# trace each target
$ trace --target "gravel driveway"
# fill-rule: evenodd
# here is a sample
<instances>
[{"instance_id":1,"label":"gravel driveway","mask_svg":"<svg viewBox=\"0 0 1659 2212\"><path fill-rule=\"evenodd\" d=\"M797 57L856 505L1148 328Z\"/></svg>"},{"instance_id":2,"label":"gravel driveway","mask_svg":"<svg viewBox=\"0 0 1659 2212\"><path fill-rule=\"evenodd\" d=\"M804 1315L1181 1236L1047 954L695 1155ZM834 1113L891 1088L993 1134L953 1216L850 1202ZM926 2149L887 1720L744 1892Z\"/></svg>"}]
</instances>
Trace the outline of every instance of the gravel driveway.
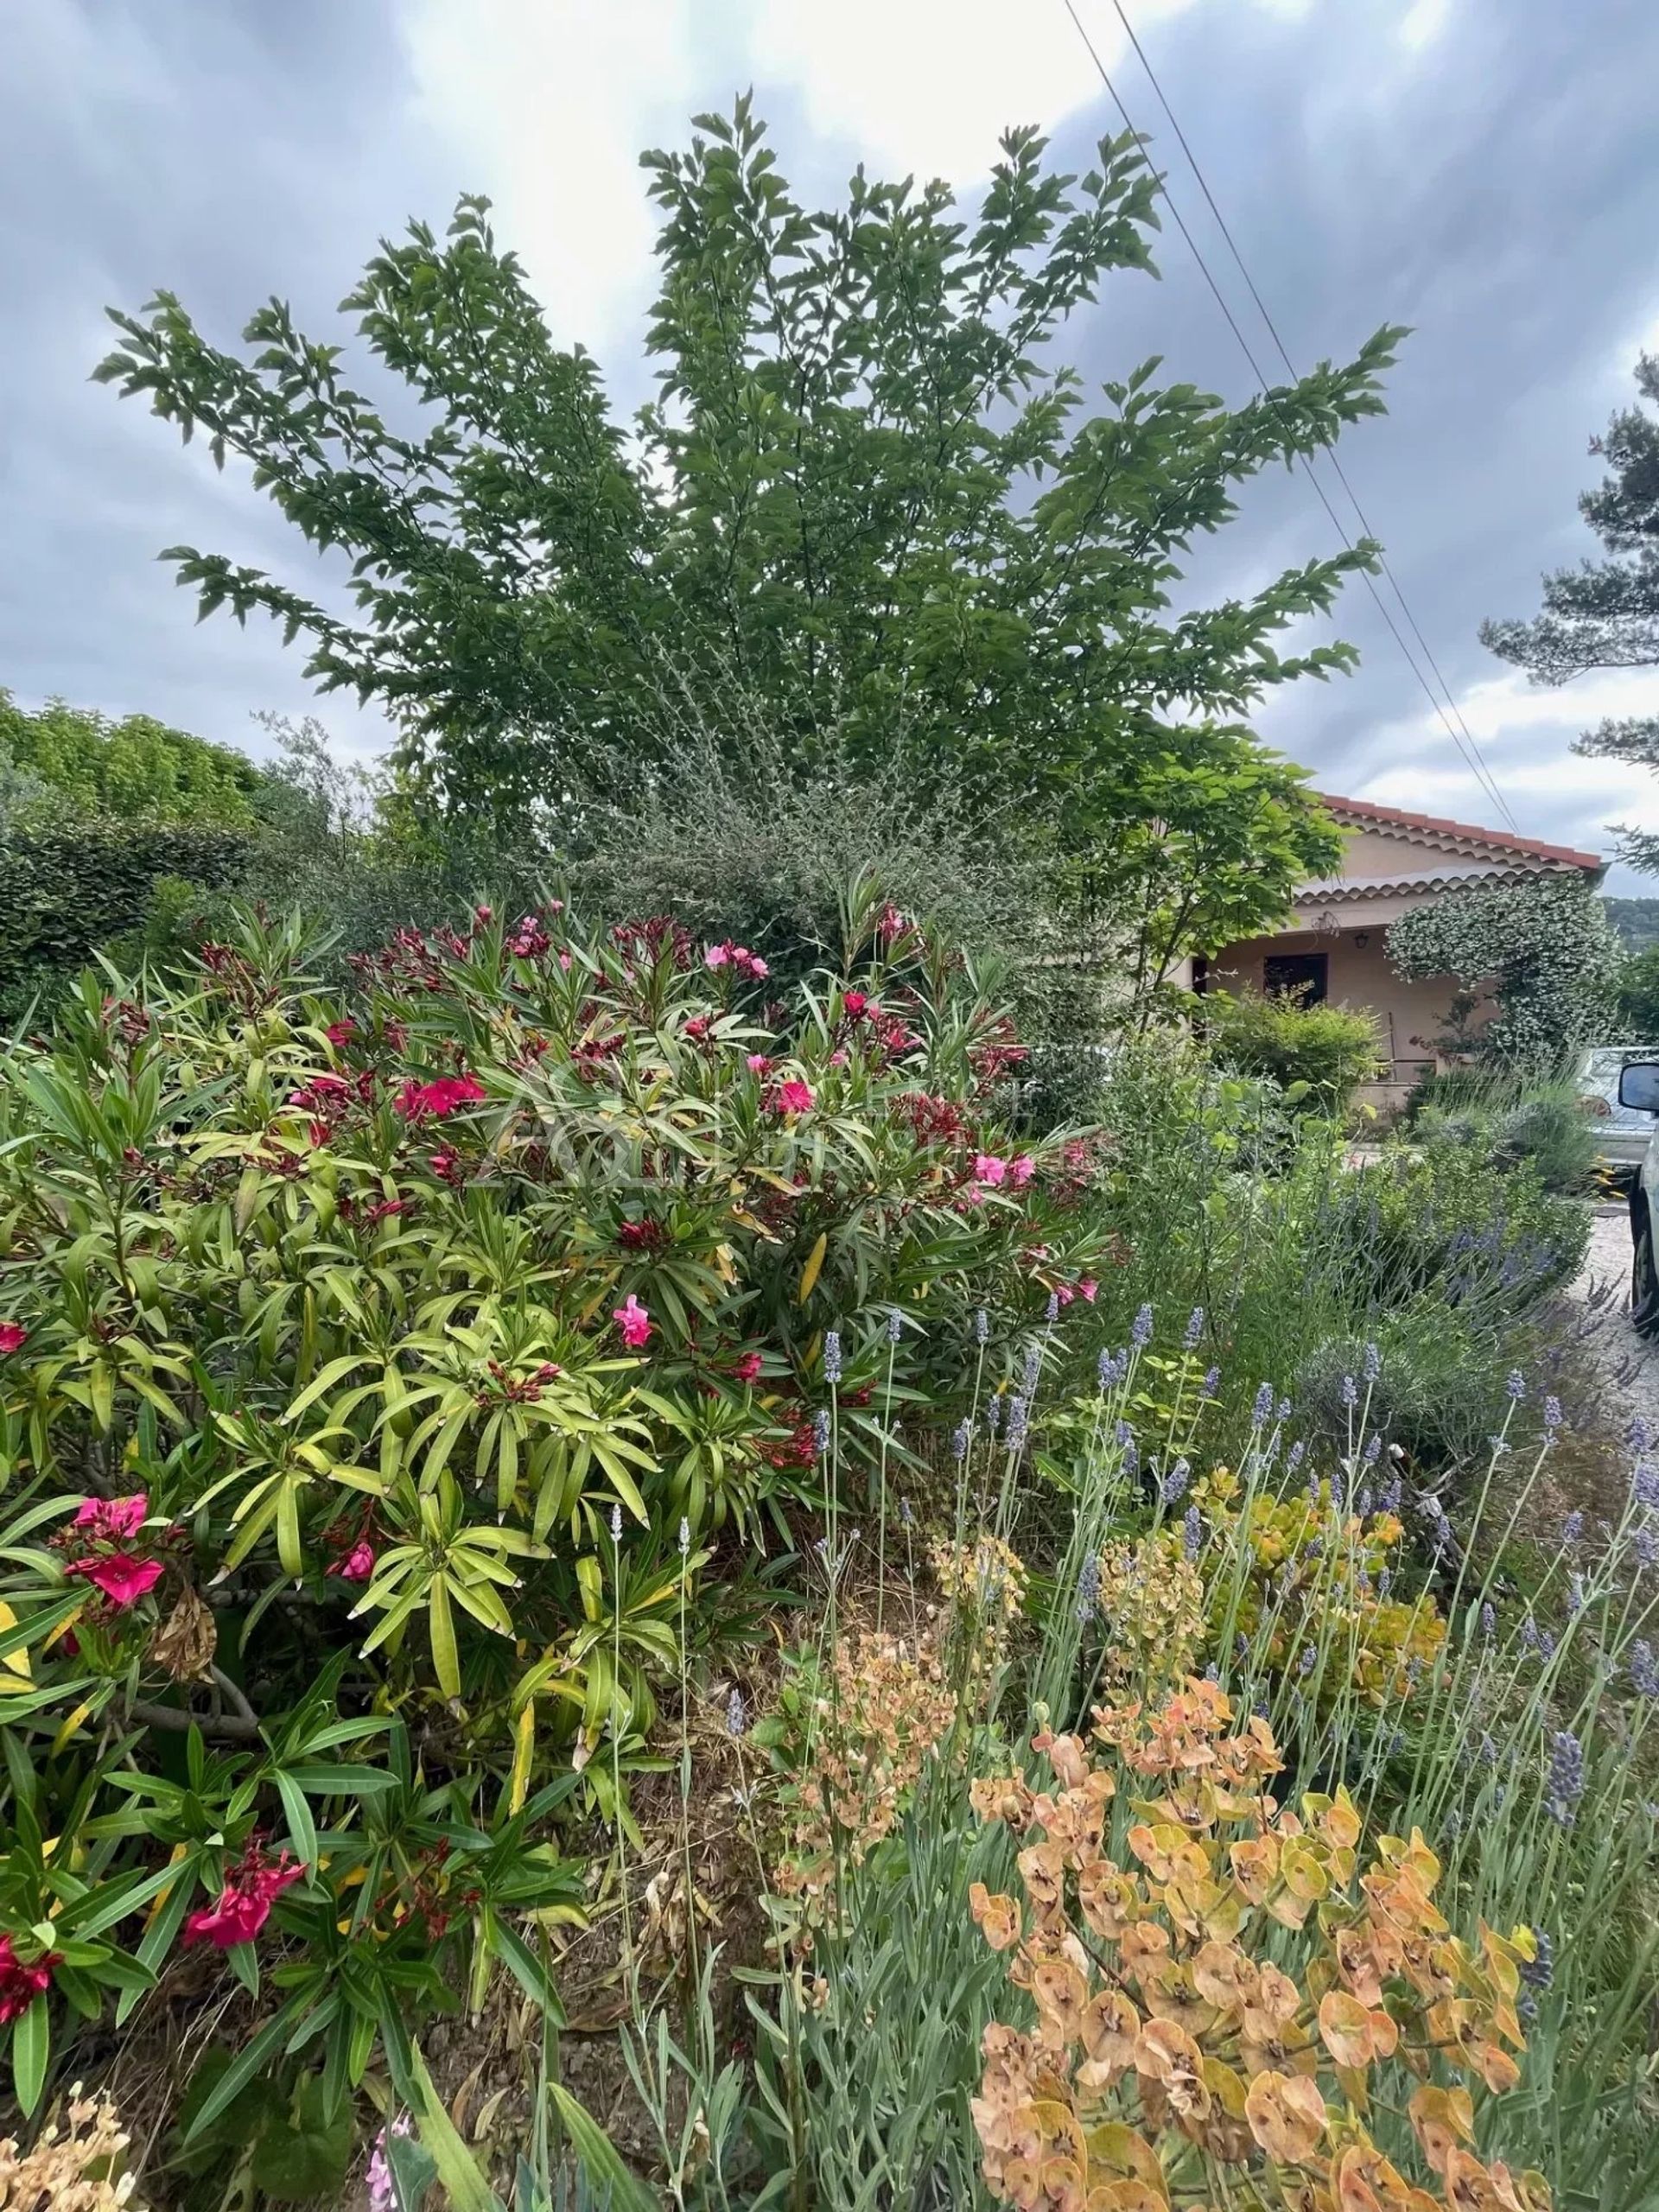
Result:
<instances>
[{"instance_id":1,"label":"gravel driveway","mask_svg":"<svg viewBox=\"0 0 1659 2212\"><path fill-rule=\"evenodd\" d=\"M1610 1427L1621 1433L1639 1415L1659 1431L1659 1341L1644 1344L1631 1328L1628 1310L1631 1249L1628 1208L1622 1203L1597 1206L1585 1267L1573 1286L1572 1295L1583 1307L1584 1342L1594 1359L1607 1393L1606 1412Z\"/></svg>"}]
</instances>

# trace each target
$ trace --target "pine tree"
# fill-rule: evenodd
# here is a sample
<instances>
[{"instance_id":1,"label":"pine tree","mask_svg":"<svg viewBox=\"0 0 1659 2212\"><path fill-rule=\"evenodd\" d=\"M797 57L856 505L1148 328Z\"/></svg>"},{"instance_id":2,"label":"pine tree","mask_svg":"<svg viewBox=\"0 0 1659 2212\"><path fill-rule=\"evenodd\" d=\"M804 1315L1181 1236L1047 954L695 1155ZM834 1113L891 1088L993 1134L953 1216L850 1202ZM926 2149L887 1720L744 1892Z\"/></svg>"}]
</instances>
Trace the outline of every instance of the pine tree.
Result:
<instances>
[{"instance_id":1,"label":"pine tree","mask_svg":"<svg viewBox=\"0 0 1659 2212\"><path fill-rule=\"evenodd\" d=\"M1600 486L1580 495L1579 508L1612 558L1555 572L1544 578L1544 610L1531 621L1490 620L1482 626L1481 639L1492 651L1526 670L1535 681L1553 688L1595 669L1659 669L1659 418L1639 404L1615 412L1605 434L1592 440L1590 450L1611 464ZM1580 737L1574 749L1583 755L1621 760L1659 772L1659 678L1656 673L1653 713L1606 720ZM1618 857L1645 872L1659 873L1659 835L1620 828ZM1659 357L1643 354L1635 372L1640 398L1659 404Z\"/></svg>"}]
</instances>

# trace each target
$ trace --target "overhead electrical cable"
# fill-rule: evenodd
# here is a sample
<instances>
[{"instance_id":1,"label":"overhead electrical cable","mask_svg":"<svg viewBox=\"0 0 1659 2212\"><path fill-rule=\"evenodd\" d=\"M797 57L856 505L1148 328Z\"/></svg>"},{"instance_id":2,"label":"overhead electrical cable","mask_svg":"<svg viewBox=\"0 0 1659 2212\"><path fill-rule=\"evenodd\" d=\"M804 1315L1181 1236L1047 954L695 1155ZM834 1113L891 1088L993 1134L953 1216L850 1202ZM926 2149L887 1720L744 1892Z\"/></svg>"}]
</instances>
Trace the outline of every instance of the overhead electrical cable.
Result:
<instances>
[{"instance_id":1,"label":"overhead electrical cable","mask_svg":"<svg viewBox=\"0 0 1659 2212\"><path fill-rule=\"evenodd\" d=\"M1430 683L1370 571L1360 571L1378 611L1435 715L1465 763L1512 830L1519 834L1516 820L1461 712L1379 543L1379 564L1425 657L1451 704L1451 715ZM1179 124L1120 1L1112 3L1149 81L1290 377L1299 375ZM1159 175L1156 187L1249 365L1263 397L1283 417L1267 375L1171 193L1166 177ZM1063 0L1065 9L1127 130L1137 138L1142 137L1071 0ZM1295 456L1344 548L1352 553L1355 544L1305 452ZM1376 538L1329 439L1324 444L1367 538Z\"/></svg>"}]
</instances>

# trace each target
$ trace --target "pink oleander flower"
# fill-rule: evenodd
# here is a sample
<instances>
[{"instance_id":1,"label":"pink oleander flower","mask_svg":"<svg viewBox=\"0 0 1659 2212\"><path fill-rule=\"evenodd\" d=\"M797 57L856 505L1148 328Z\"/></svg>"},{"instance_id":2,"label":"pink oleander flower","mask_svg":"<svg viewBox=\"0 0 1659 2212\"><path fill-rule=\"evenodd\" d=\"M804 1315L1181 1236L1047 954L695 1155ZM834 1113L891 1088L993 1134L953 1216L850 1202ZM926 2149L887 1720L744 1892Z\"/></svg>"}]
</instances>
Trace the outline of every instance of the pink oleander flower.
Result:
<instances>
[{"instance_id":1,"label":"pink oleander flower","mask_svg":"<svg viewBox=\"0 0 1659 2212\"><path fill-rule=\"evenodd\" d=\"M1023 1154L1015 1158L1009 1165L1010 1178L1016 1187L1024 1188L1032 1181L1036 1171L1036 1163L1031 1156Z\"/></svg>"},{"instance_id":2,"label":"pink oleander flower","mask_svg":"<svg viewBox=\"0 0 1659 2212\"><path fill-rule=\"evenodd\" d=\"M458 1155L451 1150L446 1149L430 1156L429 1163L433 1172L439 1179L447 1182L461 1180L461 1165Z\"/></svg>"},{"instance_id":3,"label":"pink oleander flower","mask_svg":"<svg viewBox=\"0 0 1659 2212\"><path fill-rule=\"evenodd\" d=\"M475 921L480 926L487 926L493 918L493 909L488 904L479 904L474 910Z\"/></svg>"},{"instance_id":4,"label":"pink oleander flower","mask_svg":"<svg viewBox=\"0 0 1659 2212\"><path fill-rule=\"evenodd\" d=\"M352 1582L365 1581L372 1575L376 1555L372 1547L366 1539L359 1539L326 1570L329 1575Z\"/></svg>"},{"instance_id":5,"label":"pink oleander flower","mask_svg":"<svg viewBox=\"0 0 1659 2212\"><path fill-rule=\"evenodd\" d=\"M776 1095L776 1104L779 1111L790 1113L804 1113L810 1109L815 1103L815 1095L810 1086L800 1078L791 1078L780 1085Z\"/></svg>"},{"instance_id":6,"label":"pink oleander flower","mask_svg":"<svg viewBox=\"0 0 1659 2212\"><path fill-rule=\"evenodd\" d=\"M487 1096L484 1086L470 1073L421 1083L410 1078L404 1083L395 1102L395 1110L404 1119L442 1118L466 1104L483 1102Z\"/></svg>"},{"instance_id":7,"label":"pink oleander flower","mask_svg":"<svg viewBox=\"0 0 1659 2212\"><path fill-rule=\"evenodd\" d=\"M60 1961L60 1955L48 1952L34 1962L24 1962L17 1958L11 1936L0 1934L0 2025L17 2020L50 1985L52 1968Z\"/></svg>"},{"instance_id":8,"label":"pink oleander flower","mask_svg":"<svg viewBox=\"0 0 1659 2212\"><path fill-rule=\"evenodd\" d=\"M9 1355L18 1351L27 1340L29 1332L22 1325L11 1322L0 1322L0 1356Z\"/></svg>"},{"instance_id":9,"label":"pink oleander flower","mask_svg":"<svg viewBox=\"0 0 1659 2212\"><path fill-rule=\"evenodd\" d=\"M352 1017L347 1016L340 1019L328 1026L325 1033L328 1043L337 1050L343 1049L357 1034L357 1024Z\"/></svg>"},{"instance_id":10,"label":"pink oleander flower","mask_svg":"<svg viewBox=\"0 0 1659 2212\"><path fill-rule=\"evenodd\" d=\"M772 1064L770 1056L761 1052L754 1052L747 1057L747 1065L749 1071L760 1076L764 1076L770 1071Z\"/></svg>"},{"instance_id":11,"label":"pink oleander flower","mask_svg":"<svg viewBox=\"0 0 1659 2212\"><path fill-rule=\"evenodd\" d=\"M729 1370L734 1379L747 1384L751 1384L759 1378L762 1370L762 1357L758 1351L750 1351L737 1360Z\"/></svg>"},{"instance_id":12,"label":"pink oleander flower","mask_svg":"<svg viewBox=\"0 0 1659 2212\"><path fill-rule=\"evenodd\" d=\"M204 1941L224 1951L255 1939L263 1929L277 1895L303 1878L306 1869L284 1850L275 1862L266 1860L259 1847L252 1844L242 1861L231 1871L215 1905L192 1912L185 1921L182 1942L187 1947Z\"/></svg>"},{"instance_id":13,"label":"pink oleander flower","mask_svg":"<svg viewBox=\"0 0 1659 2212\"><path fill-rule=\"evenodd\" d=\"M1092 1305L1096 1300L1098 1287L1097 1281L1091 1278L1081 1278L1077 1286L1077 1293L1085 1302Z\"/></svg>"},{"instance_id":14,"label":"pink oleander flower","mask_svg":"<svg viewBox=\"0 0 1659 2212\"><path fill-rule=\"evenodd\" d=\"M995 1186L1002 1184L1008 1173L1008 1162L999 1156L982 1153L976 1155L973 1165L973 1173L976 1181L982 1185Z\"/></svg>"},{"instance_id":15,"label":"pink oleander flower","mask_svg":"<svg viewBox=\"0 0 1659 2212\"><path fill-rule=\"evenodd\" d=\"M90 1497L81 1502L71 1526L92 1537L114 1542L128 1541L137 1535L149 1514L148 1493L141 1492L110 1501Z\"/></svg>"},{"instance_id":16,"label":"pink oleander flower","mask_svg":"<svg viewBox=\"0 0 1659 2212\"><path fill-rule=\"evenodd\" d=\"M648 1342L652 1331L649 1310L639 1304L634 1294L630 1293L622 1306L613 1310L613 1317L628 1349L642 1349Z\"/></svg>"},{"instance_id":17,"label":"pink oleander flower","mask_svg":"<svg viewBox=\"0 0 1659 2212\"><path fill-rule=\"evenodd\" d=\"M849 1019L856 1020L862 1016L869 1002L868 995L855 989L844 992L842 1001L843 1011Z\"/></svg>"},{"instance_id":18,"label":"pink oleander flower","mask_svg":"<svg viewBox=\"0 0 1659 2212\"><path fill-rule=\"evenodd\" d=\"M162 1563L155 1560L142 1560L123 1552L76 1560L65 1564L64 1573L86 1579L118 1610L127 1610L152 1589L164 1571Z\"/></svg>"},{"instance_id":19,"label":"pink oleander flower","mask_svg":"<svg viewBox=\"0 0 1659 2212\"><path fill-rule=\"evenodd\" d=\"M748 971L753 977L759 979L766 979L770 974L769 965L765 959L759 956L751 954L748 958Z\"/></svg>"},{"instance_id":20,"label":"pink oleander flower","mask_svg":"<svg viewBox=\"0 0 1659 2212\"><path fill-rule=\"evenodd\" d=\"M706 948L704 957L706 966L711 969L716 969L729 963L732 957L732 948L728 944L714 944Z\"/></svg>"}]
</instances>

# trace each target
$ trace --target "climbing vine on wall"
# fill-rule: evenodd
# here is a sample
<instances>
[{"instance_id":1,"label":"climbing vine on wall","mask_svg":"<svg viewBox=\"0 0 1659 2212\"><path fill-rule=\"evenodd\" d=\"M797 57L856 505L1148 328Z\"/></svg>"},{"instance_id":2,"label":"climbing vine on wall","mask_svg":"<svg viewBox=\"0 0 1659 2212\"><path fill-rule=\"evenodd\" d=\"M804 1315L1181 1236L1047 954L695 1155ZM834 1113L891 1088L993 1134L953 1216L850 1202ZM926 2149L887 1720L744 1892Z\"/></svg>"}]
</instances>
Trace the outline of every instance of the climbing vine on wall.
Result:
<instances>
[{"instance_id":1,"label":"climbing vine on wall","mask_svg":"<svg viewBox=\"0 0 1659 2212\"><path fill-rule=\"evenodd\" d=\"M1452 894L1395 923L1388 931L1388 954L1397 973L1408 979L1448 974L1464 987L1484 986L1497 1009L1479 1035L1480 1050L1491 1056L1532 1065L1552 1063L1578 1045L1607 1033L1614 1021L1623 955L1603 906L1586 877L1576 873L1491 884Z\"/></svg>"}]
</instances>

